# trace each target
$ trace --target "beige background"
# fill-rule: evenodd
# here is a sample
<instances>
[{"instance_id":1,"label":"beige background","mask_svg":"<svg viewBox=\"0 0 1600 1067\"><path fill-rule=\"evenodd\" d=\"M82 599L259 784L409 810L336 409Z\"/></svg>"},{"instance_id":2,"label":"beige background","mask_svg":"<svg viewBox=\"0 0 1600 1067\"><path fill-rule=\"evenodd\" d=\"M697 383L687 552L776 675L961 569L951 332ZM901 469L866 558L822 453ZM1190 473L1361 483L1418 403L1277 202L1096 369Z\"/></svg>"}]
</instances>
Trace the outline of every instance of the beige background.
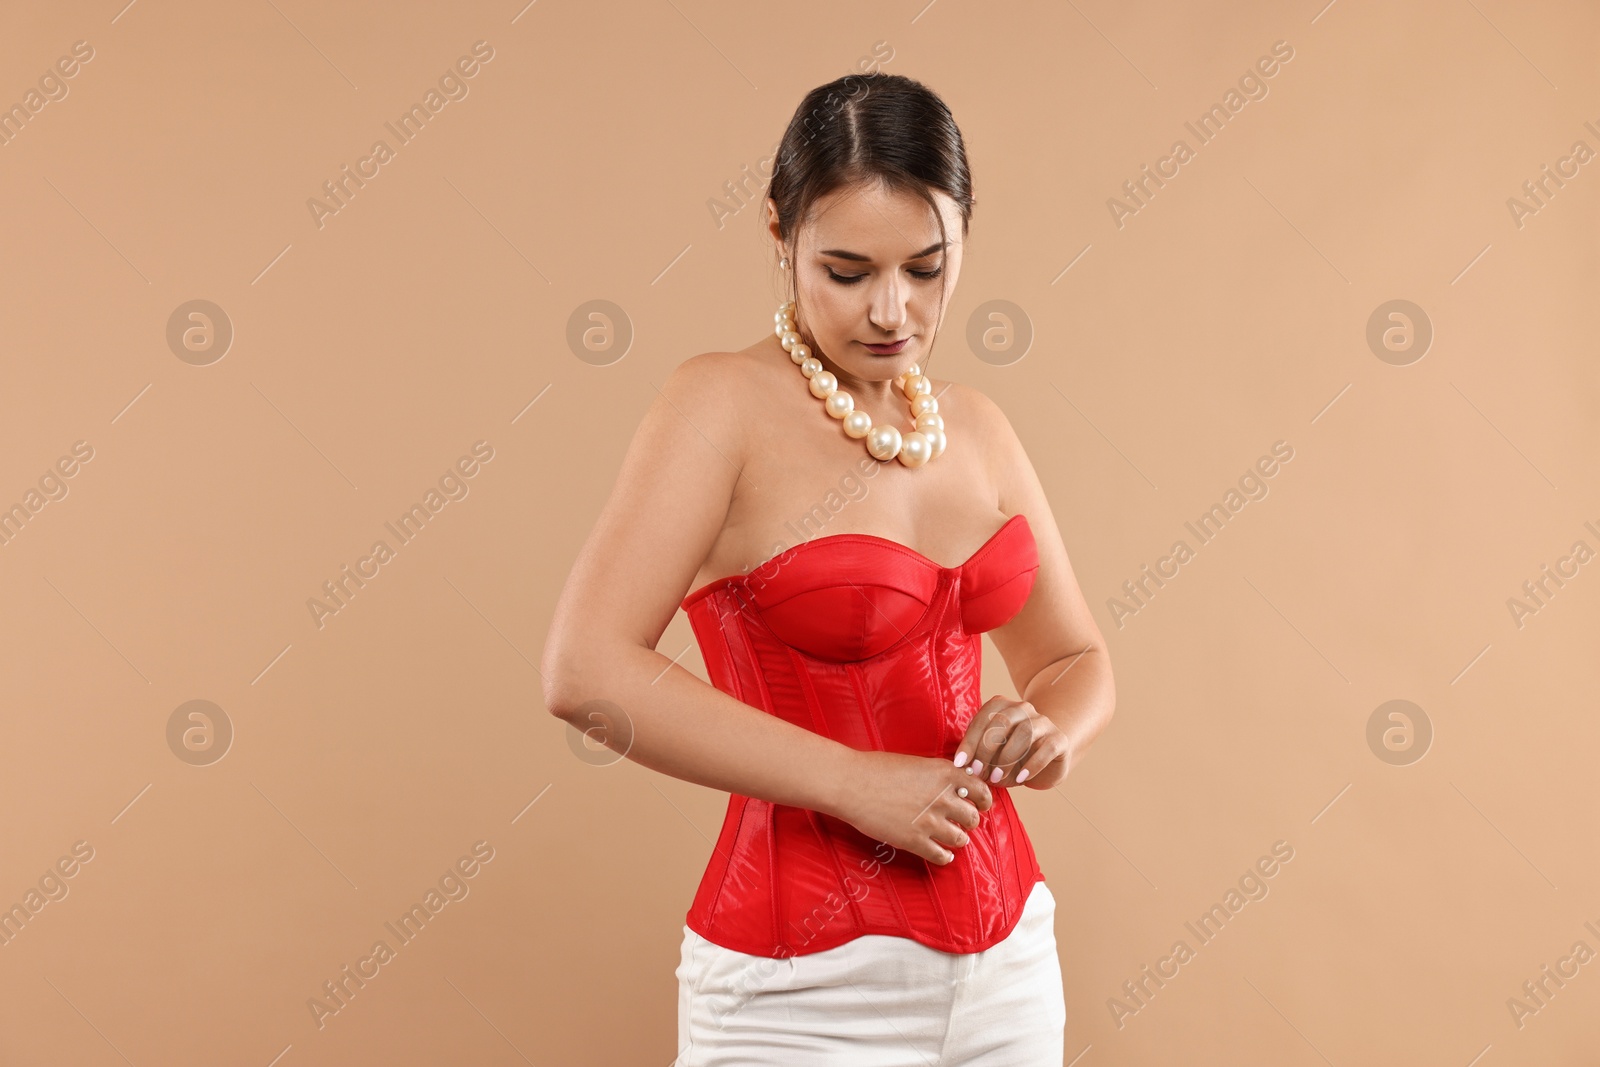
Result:
<instances>
[{"instance_id":1,"label":"beige background","mask_svg":"<svg viewBox=\"0 0 1600 1067\"><path fill-rule=\"evenodd\" d=\"M1590 961L1519 1028L1506 1002L1581 942L1600 952L1595 690L1599 592L1595 329L1600 161L1590 161L1519 228L1506 202L1580 141L1600 151L1595 7L1574 2L1027 4L504 4L13 4L0 35L0 103L18 102L81 39L94 55L0 152L1 507L44 503L0 549L4 695L0 905L43 903L0 950L0 1061L9 1064L668 1064L674 1055L677 944L726 796L622 762L598 767L541 706L536 667L557 593L656 386L686 357L759 339L779 294L754 209L715 224L709 202L768 155L803 93L877 56L944 95L967 137L979 206L936 366L996 398L1027 444L1112 653L1120 699L1113 725L1060 790L1015 792L1053 892L1068 1004L1067 1061L1082 1064L1577 1064L1600 1046L1600 962ZM1280 40L1294 58L1121 229L1106 205ZM306 205L480 40L494 50L454 100L320 228ZM1118 626L1108 604L1281 439L1295 456L1144 608ZM321 1026L308 1004L441 882L458 895ZM1397 298L1423 308L1435 336L1422 358L1394 366L1367 345L1368 318ZM1423 758L1395 766L1367 742L1374 711L1392 699L1413 701L1433 730ZM1185 930L1280 840L1295 854L1207 945ZM617 304L633 337L594 365L568 347L569 319L596 298ZM966 324L990 300L1015 303L1035 334L1025 356L968 347ZM482 440L492 454L414 541L386 531ZM167 324L195 299L214 301L234 330L230 348L177 357ZM1107 1003L1182 938L1195 958L1119 1028ZM320 628L306 604L382 538L396 554ZM1581 541L1588 563L1519 627L1507 603ZM681 613L659 647L704 677ZM168 724L193 699L216 705L185 746ZM82 440L93 454L58 483L47 473ZM990 645L985 690L1013 693ZM478 841L493 858L446 877Z\"/></svg>"}]
</instances>

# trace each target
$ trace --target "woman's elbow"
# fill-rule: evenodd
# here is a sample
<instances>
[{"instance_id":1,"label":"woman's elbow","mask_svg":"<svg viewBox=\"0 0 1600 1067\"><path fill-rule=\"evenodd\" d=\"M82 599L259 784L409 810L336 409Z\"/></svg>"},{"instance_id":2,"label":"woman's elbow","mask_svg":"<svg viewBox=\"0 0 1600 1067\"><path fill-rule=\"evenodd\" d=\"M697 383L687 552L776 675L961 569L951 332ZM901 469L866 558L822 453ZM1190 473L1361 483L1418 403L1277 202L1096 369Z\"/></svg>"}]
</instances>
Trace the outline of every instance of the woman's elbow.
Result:
<instances>
[{"instance_id":1,"label":"woman's elbow","mask_svg":"<svg viewBox=\"0 0 1600 1067\"><path fill-rule=\"evenodd\" d=\"M578 656L579 650L573 647L571 641L560 641L552 637L544 651L540 667L542 696L547 712L554 717L569 721L576 710L584 701L582 679L586 676Z\"/></svg>"},{"instance_id":2,"label":"woman's elbow","mask_svg":"<svg viewBox=\"0 0 1600 1067\"><path fill-rule=\"evenodd\" d=\"M606 698L615 687L619 655L614 645L569 637L558 640L553 638L546 646L540 669L542 694L546 710L554 717L573 723L587 714L587 706L596 699Z\"/></svg>"}]
</instances>

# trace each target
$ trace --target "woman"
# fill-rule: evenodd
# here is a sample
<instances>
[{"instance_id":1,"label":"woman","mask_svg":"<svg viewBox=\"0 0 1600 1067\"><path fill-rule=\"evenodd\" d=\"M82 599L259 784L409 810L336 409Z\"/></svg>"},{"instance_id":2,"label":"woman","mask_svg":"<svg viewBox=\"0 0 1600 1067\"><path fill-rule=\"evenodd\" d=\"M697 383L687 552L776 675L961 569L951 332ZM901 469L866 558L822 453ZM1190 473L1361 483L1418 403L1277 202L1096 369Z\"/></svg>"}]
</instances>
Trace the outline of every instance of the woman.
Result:
<instances>
[{"instance_id":1,"label":"woman","mask_svg":"<svg viewBox=\"0 0 1600 1067\"><path fill-rule=\"evenodd\" d=\"M1007 790L1056 787L1111 717L1115 692L1104 642L1079 590L1041 485L1005 415L976 389L926 375L934 339L956 285L973 201L963 141L943 101L916 80L878 73L825 84L804 98L781 143L765 209L785 283L772 334L738 352L699 354L674 370L638 427L613 493L572 569L555 612L542 670L548 710L651 769L731 793L725 824L684 925L679 977L679 1064L1061 1064L1065 1013L1050 894ZM679 606L687 610L713 686L654 649ZM982 633L1001 653L1022 700L980 695Z\"/></svg>"}]
</instances>

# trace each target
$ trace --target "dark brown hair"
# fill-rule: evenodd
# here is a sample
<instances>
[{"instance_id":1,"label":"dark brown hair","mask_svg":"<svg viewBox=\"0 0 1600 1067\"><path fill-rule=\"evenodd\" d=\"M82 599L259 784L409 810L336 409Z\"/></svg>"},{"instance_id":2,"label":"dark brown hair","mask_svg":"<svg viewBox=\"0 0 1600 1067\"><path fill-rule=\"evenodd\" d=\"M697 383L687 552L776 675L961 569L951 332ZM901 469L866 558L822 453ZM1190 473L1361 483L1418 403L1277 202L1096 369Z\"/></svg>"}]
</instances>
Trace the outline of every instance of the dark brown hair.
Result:
<instances>
[{"instance_id":1,"label":"dark brown hair","mask_svg":"<svg viewBox=\"0 0 1600 1067\"><path fill-rule=\"evenodd\" d=\"M975 202L963 138L947 106L938 95L911 77L877 72L848 75L809 91L797 108L780 143L767 195L775 201L781 238L790 242L818 199L849 183L876 181L893 190L906 191L922 198L933 212L943 240L948 241L943 218L931 193L934 189L950 196L961 212L964 239ZM940 306L949 276L941 276ZM798 293L792 290L785 298L796 302L799 317Z\"/></svg>"}]
</instances>

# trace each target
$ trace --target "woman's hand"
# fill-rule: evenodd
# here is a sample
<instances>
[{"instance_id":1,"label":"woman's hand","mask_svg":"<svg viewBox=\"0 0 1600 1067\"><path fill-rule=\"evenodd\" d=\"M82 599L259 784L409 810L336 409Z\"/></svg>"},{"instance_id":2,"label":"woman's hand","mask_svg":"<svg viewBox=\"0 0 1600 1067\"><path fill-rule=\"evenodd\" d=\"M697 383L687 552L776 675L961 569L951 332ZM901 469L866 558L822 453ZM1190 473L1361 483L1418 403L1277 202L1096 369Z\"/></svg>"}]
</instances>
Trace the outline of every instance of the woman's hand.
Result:
<instances>
[{"instance_id":1,"label":"woman's hand","mask_svg":"<svg viewBox=\"0 0 1600 1067\"><path fill-rule=\"evenodd\" d=\"M1070 740L1051 719L1038 713L1031 703L995 696L988 701L974 714L952 764L971 778L998 787L1021 784L1038 789L1054 787L1067 775Z\"/></svg>"},{"instance_id":2,"label":"woman's hand","mask_svg":"<svg viewBox=\"0 0 1600 1067\"><path fill-rule=\"evenodd\" d=\"M954 862L954 850L968 843L967 831L978 827L980 813L992 807L993 799L988 785L971 777L942 758L878 751L861 751L851 778L854 785L835 813L870 838L913 853L939 866ZM957 793L962 788L968 793L964 798Z\"/></svg>"}]
</instances>

